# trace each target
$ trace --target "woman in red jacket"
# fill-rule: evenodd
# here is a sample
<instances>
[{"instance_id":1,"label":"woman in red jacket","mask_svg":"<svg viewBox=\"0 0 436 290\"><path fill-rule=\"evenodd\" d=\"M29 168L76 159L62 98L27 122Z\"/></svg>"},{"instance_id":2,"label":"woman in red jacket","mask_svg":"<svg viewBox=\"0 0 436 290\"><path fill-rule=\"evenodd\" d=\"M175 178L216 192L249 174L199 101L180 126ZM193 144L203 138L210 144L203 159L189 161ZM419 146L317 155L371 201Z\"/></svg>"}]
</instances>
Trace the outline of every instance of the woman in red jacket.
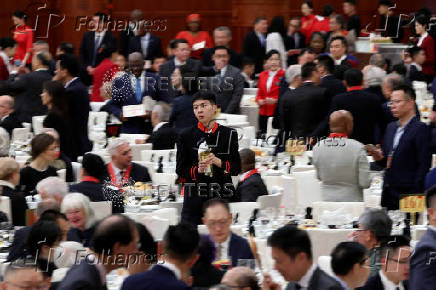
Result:
<instances>
[{"instance_id":1,"label":"woman in red jacket","mask_svg":"<svg viewBox=\"0 0 436 290\"><path fill-rule=\"evenodd\" d=\"M260 73L258 83L258 89L256 99L256 101L259 106L259 130L261 134L266 133L267 127L268 118L272 116L277 105L280 83L284 75L284 71L281 67L281 62L280 53L276 50L271 50L267 52L265 58L269 69L264 71Z\"/></svg>"},{"instance_id":2,"label":"woman in red jacket","mask_svg":"<svg viewBox=\"0 0 436 290\"><path fill-rule=\"evenodd\" d=\"M102 62L95 68L93 76L93 83L92 92L90 96L90 102L101 102L105 101L101 93L101 89L102 85L106 82L110 82L116 73L120 70L118 65L115 63L119 53L116 52L116 47L102 45L101 49L101 53L104 58Z\"/></svg>"},{"instance_id":3,"label":"woman in red jacket","mask_svg":"<svg viewBox=\"0 0 436 290\"><path fill-rule=\"evenodd\" d=\"M305 1L301 6L301 11L303 15L303 17L301 17L301 33L305 36L306 42L307 45L309 40L313 32L313 26L316 20L316 16L313 13L313 5L311 1Z\"/></svg>"},{"instance_id":4,"label":"woman in red jacket","mask_svg":"<svg viewBox=\"0 0 436 290\"><path fill-rule=\"evenodd\" d=\"M188 30L182 31L176 35L175 39L183 39L187 40L191 48L191 57L197 59L201 60L203 51L205 48L209 48L214 47L209 32L205 31L201 31L200 18L200 14L191 14L186 18L187 26Z\"/></svg>"},{"instance_id":5,"label":"woman in red jacket","mask_svg":"<svg viewBox=\"0 0 436 290\"><path fill-rule=\"evenodd\" d=\"M416 33L420 36L417 45L418 46L423 48L426 56L426 60L422 66L422 72L426 78L428 84L433 81L435 71L434 70L435 55L434 42L433 38L429 35L427 31L429 20L426 16L419 16L415 21L415 27Z\"/></svg>"},{"instance_id":6,"label":"woman in red jacket","mask_svg":"<svg viewBox=\"0 0 436 290\"><path fill-rule=\"evenodd\" d=\"M26 64L30 65L32 59L33 37L33 33L32 29L28 26L26 24L27 15L21 10L16 10L13 14L12 19L15 26L16 26L13 34L14 39L17 43L17 47L14 57L15 66L16 64L18 66L23 69Z\"/></svg>"}]
</instances>

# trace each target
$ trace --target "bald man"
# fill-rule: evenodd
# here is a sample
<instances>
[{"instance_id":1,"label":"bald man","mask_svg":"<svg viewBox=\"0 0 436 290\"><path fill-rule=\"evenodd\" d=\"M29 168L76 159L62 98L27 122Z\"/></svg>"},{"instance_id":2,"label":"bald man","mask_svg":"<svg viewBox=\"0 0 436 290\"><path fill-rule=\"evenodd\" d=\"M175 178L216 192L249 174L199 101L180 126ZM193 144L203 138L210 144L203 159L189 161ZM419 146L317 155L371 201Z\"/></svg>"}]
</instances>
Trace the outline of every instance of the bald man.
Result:
<instances>
[{"instance_id":1,"label":"bald man","mask_svg":"<svg viewBox=\"0 0 436 290\"><path fill-rule=\"evenodd\" d=\"M8 95L3 95L1 96L0 97L0 127L2 127L8 132L10 137L12 137L12 132L14 128L22 128L22 124L21 123L17 118L17 117L14 111L14 98Z\"/></svg>"},{"instance_id":2,"label":"bald man","mask_svg":"<svg viewBox=\"0 0 436 290\"><path fill-rule=\"evenodd\" d=\"M244 290L253 290L260 289L257 278L255 272L251 269L247 267L236 267L226 272L221 281L221 284L228 286L232 288L236 288Z\"/></svg>"},{"instance_id":3,"label":"bald man","mask_svg":"<svg viewBox=\"0 0 436 290\"><path fill-rule=\"evenodd\" d=\"M370 184L369 173L369 164L367 160L367 154L363 144L355 140L349 138L353 131L353 117L351 113L344 110L335 111L330 115L329 124L331 133L328 138L320 141L314 146L313 155L313 163L317 171L317 177L322 183L321 188L323 201L331 201L354 202L363 201L363 189L368 188Z\"/></svg>"}]
</instances>

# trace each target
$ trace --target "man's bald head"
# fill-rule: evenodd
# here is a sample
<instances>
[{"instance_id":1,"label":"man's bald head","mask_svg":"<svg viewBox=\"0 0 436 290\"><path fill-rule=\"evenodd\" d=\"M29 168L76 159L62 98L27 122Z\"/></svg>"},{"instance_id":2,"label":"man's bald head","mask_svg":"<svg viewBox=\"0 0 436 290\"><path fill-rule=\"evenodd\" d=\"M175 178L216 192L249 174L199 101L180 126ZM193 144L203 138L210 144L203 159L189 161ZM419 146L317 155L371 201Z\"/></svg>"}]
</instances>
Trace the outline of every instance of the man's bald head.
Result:
<instances>
[{"instance_id":1,"label":"man's bald head","mask_svg":"<svg viewBox=\"0 0 436 290\"><path fill-rule=\"evenodd\" d=\"M138 78L140 77L144 68L144 62L145 64L142 54L139 52L134 52L128 55L128 62L129 68L134 75Z\"/></svg>"},{"instance_id":2,"label":"man's bald head","mask_svg":"<svg viewBox=\"0 0 436 290\"><path fill-rule=\"evenodd\" d=\"M229 286L236 287L243 289L258 289L258 283L256 275L254 271L247 267L235 267L225 273L221 281L221 283Z\"/></svg>"},{"instance_id":3,"label":"man's bald head","mask_svg":"<svg viewBox=\"0 0 436 290\"><path fill-rule=\"evenodd\" d=\"M344 110L340 110L338 111L334 111L330 116L330 122L329 120L330 127L330 131L333 133L343 133L348 135L348 136L352 134L353 128L353 118L352 114L348 111Z\"/></svg>"},{"instance_id":4,"label":"man's bald head","mask_svg":"<svg viewBox=\"0 0 436 290\"><path fill-rule=\"evenodd\" d=\"M0 118L2 118L8 115L13 112L14 102L14 98L8 95L3 95L1 96L0 97Z\"/></svg>"},{"instance_id":5,"label":"man's bald head","mask_svg":"<svg viewBox=\"0 0 436 290\"><path fill-rule=\"evenodd\" d=\"M142 19L143 17L143 12L141 10L137 9L136 9L132 11L130 15L130 19L133 21L138 21Z\"/></svg>"}]
</instances>

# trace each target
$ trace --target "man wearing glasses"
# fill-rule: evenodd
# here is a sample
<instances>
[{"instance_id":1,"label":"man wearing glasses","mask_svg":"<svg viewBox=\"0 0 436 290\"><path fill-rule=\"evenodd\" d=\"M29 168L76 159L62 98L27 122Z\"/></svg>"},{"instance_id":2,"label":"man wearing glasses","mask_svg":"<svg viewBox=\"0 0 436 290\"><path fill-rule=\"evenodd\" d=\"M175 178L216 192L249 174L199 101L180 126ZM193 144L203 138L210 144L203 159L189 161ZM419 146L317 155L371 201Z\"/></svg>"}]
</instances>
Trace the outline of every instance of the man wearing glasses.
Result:
<instances>
[{"instance_id":1,"label":"man wearing glasses","mask_svg":"<svg viewBox=\"0 0 436 290\"><path fill-rule=\"evenodd\" d=\"M8 265L4 275L4 279L1 283L1 289L10 290L17 289L21 289L44 290L49 289L49 283L45 281L43 275L43 271L37 269L35 264L32 263L27 260L17 260Z\"/></svg>"},{"instance_id":2,"label":"man wearing glasses","mask_svg":"<svg viewBox=\"0 0 436 290\"><path fill-rule=\"evenodd\" d=\"M412 252L410 245L410 239L405 236L398 235L396 236L391 236L390 239L382 249L381 262L383 266L377 274L369 279L361 290L390 290L388 289L403 290L408 289L409 269L410 268L409 263Z\"/></svg>"}]
</instances>

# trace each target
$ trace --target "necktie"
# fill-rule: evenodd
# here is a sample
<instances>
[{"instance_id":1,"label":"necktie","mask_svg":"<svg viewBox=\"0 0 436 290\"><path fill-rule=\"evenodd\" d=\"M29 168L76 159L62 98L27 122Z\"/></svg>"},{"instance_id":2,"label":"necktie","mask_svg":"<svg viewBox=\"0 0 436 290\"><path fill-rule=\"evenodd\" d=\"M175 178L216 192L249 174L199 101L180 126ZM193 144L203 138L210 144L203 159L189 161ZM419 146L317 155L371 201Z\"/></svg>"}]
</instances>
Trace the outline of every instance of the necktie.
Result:
<instances>
[{"instance_id":1,"label":"necktie","mask_svg":"<svg viewBox=\"0 0 436 290\"><path fill-rule=\"evenodd\" d=\"M260 34L260 38L261 46L264 47L265 47L265 38L263 34Z\"/></svg>"},{"instance_id":2,"label":"necktie","mask_svg":"<svg viewBox=\"0 0 436 290\"><path fill-rule=\"evenodd\" d=\"M95 39L94 50L93 64L95 65L96 63L96 58L100 42L100 35L96 35Z\"/></svg>"},{"instance_id":3,"label":"necktie","mask_svg":"<svg viewBox=\"0 0 436 290\"><path fill-rule=\"evenodd\" d=\"M120 173L120 183L123 183L123 180L125 171L120 171L119 175Z\"/></svg>"},{"instance_id":4,"label":"necktie","mask_svg":"<svg viewBox=\"0 0 436 290\"><path fill-rule=\"evenodd\" d=\"M220 85L222 81L221 71L219 69L216 74L216 77L218 81L218 85Z\"/></svg>"},{"instance_id":5,"label":"necktie","mask_svg":"<svg viewBox=\"0 0 436 290\"><path fill-rule=\"evenodd\" d=\"M221 258L222 254L221 256L222 246L220 242L218 245L217 252L217 256L216 260L218 261L222 259Z\"/></svg>"},{"instance_id":6,"label":"necktie","mask_svg":"<svg viewBox=\"0 0 436 290\"><path fill-rule=\"evenodd\" d=\"M140 81L140 78L136 78L136 92L135 90L136 98L138 103L141 103L142 99L142 93Z\"/></svg>"}]
</instances>

